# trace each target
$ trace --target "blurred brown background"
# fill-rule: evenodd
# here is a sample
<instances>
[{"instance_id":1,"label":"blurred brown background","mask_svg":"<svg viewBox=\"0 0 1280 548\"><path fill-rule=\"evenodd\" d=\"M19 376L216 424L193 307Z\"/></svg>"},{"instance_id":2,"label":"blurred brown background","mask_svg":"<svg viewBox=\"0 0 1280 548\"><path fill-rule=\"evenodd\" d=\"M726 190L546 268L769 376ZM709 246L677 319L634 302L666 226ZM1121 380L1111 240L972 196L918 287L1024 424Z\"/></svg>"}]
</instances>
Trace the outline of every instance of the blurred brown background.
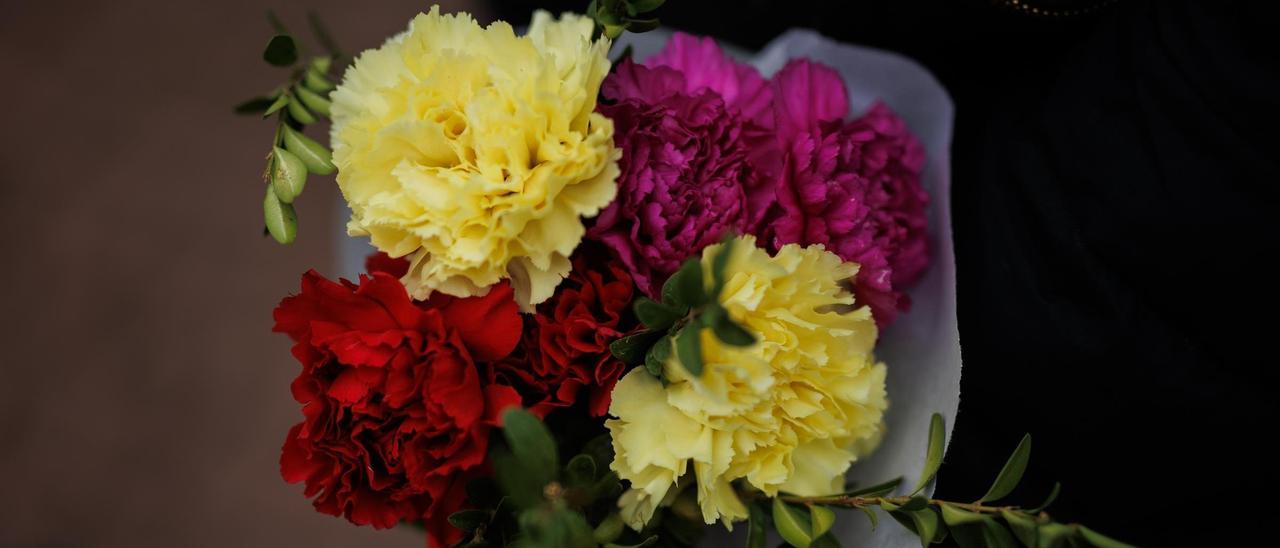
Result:
<instances>
[{"instance_id":1,"label":"blurred brown background","mask_svg":"<svg viewBox=\"0 0 1280 548\"><path fill-rule=\"evenodd\" d=\"M331 179L313 176L298 206L301 227L298 242L285 248L261 236L261 172L273 125L230 113L232 104L273 87L287 75L260 62L261 49L271 32L262 14L271 6L306 40L305 11L314 7L324 16L347 52L372 47L401 28L430 2L405 0L372 4L326 0L6 2L0 10L0 133L0 259L4 294L0 395L0 546L422 546L422 535L410 530L374 531L314 512L299 486L281 481L276 460L286 430L302 416L287 387L296 370L286 337L270 334L271 309L279 298L296 289L300 273L312 267L331 274L338 195ZM469 9L466 2L445 2L446 9Z\"/></svg>"}]
</instances>

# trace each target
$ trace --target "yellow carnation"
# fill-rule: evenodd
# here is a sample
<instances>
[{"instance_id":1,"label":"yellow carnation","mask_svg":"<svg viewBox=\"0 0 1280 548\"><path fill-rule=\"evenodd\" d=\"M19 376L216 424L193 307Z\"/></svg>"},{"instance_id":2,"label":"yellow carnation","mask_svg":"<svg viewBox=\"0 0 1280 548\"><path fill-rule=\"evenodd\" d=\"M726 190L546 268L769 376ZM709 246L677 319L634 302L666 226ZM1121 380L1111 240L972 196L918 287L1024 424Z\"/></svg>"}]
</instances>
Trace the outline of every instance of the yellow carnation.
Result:
<instances>
[{"instance_id":1,"label":"yellow carnation","mask_svg":"<svg viewBox=\"0 0 1280 548\"><path fill-rule=\"evenodd\" d=\"M620 500L623 515L632 527L641 528L691 466L705 522L743 520L748 513L730 483L739 479L771 496L781 491L806 496L827 495L841 490L845 473L853 461L873 449L880 436L886 402L884 365L876 362L872 352L878 331L867 307L856 308L845 283L859 268L816 246L787 245L774 256L756 247L754 237L737 239L726 270L726 284L719 300L735 321L757 335L757 343L747 348L722 344L708 328L701 332L705 364L701 377L693 378L672 354L663 371L670 382L666 387L641 367L631 371L615 386L610 413L617 418L607 421L616 455L612 468L632 486ZM708 273L719 245L703 251L702 264Z\"/></svg>"},{"instance_id":2,"label":"yellow carnation","mask_svg":"<svg viewBox=\"0 0 1280 548\"><path fill-rule=\"evenodd\" d=\"M609 68L607 39L591 41L592 21L568 13L557 21L544 12L536 13L526 36L516 36L510 25L498 21L482 29L468 14L440 15L438 6L412 20L408 30L356 59L333 95L332 142L339 186L353 213L347 229L351 235L369 235L372 245L394 257L410 256L411 269L403 281L415 298L423 299L436 290L456 296L480 295L504 277L512 280L517 299L525 310L549 297L570 268L569 257L585 233L581 218L593 216L615 196L620 152L613 147L613 122L594 112L599 87Z\"/></svg>"}]
</instances>

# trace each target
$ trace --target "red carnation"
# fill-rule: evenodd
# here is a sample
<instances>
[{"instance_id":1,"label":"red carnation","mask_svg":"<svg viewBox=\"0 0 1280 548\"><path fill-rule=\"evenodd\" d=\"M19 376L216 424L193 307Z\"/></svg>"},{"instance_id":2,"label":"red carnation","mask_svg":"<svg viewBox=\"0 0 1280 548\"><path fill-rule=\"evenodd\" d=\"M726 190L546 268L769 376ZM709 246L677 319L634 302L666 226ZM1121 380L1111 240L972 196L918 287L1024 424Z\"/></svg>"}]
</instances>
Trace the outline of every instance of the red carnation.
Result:
<instances>
[{"instance_id":1,"label":"red carnation","mask_svg":"<svg viewBox=\"0 0 1280 548\"><path fill-rule=\"evenodd\" d=\"M503 359L517 346L522 323L509 285L497 285L484 297L461 299L438 294L425 303L414 303L396 278L382 271L361 277L358 285L346 280L336 284L311 271L303 275L301 294L283 299L275 311L275 331L287 333L295 342L293 353L304 368L291 387L296 400L303 404L304 421L290 429L281 458L281 472L287 482L306 482L305 493L322 513L342 515L356 524L388 529L403 520L425 520L430 545L448 545L461 537L461 531L450 526L445 519L464 504L464 482L481 471L490 433L503 409L521 401L512 387L483 383L475 362Z\"/></svg>"},{"instance_id":2,"label":"red carnation","mask_svg":"<svg viewBox=\"0 0 1280 548\"><path fill-rule=\"evenodd\" d=\"M532 321L527 322L521 352L495 364L494 372L501 381L517 386L531 412L543 417L554 408L571 406L586 391L588 410L592 416L603 416L608 410L612 390L626 366L611 355L608 344L628 333L631 322L622 320L634 293L634 283L621 263L612 260L600 265L584 259L584 253L579 253L570 274L553 297L539 306Z\"/></svg>"}]
</instances>

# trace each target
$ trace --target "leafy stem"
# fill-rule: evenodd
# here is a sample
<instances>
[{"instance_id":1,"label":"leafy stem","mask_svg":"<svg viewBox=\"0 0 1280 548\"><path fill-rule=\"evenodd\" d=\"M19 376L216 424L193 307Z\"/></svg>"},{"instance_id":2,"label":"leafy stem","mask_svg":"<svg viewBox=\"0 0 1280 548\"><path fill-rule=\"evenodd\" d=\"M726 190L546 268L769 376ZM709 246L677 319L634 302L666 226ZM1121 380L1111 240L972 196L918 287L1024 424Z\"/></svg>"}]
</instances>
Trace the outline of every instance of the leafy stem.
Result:
<instances>
[{"instance_id":1,"label":"leafy stem","mask_svg":"<svg viewBox=\"0 0 1280 548\"><path fill-rule=\"evenodd\" d=\"M734 239L732 234L726 235L711 261L710 288L706 283L701 256L697 255L689 259L664 283L658 300L641 297L636 300L633 307L636 317L647 329L614 341L610 346L612 354L626 363L637 365L643 363L651 374L665 381L665 365L674 351L677 361L694 377L701 376L703 368L702 335L704 328L709 328L718 340L730 346L749 346L756 343L756 336L734 321L719 301L725 283L727 263L731 255Z\"/></svg>"},{"instance_id":2,"label":"leafy stem","mask_svg":"<svg viewBox=\"0 0 1280 548\"><path fill-rule=\"evenodd\" d=\"M313 31L329 53L303 61L300 47L274 13L268 11L268 20L277 33L269 41L262 55L264 61L273 66L292 69L286 83L266 95L249 99L234 108L237 114L260 114L264 119L276 114L277 121L264 175L267 188L263 204L265 232L282 244L291 243L296 237L297 217L292 203L302 191L309 173L328 175L335 171L329 149L304 134L305 127L330 116L331 104L328 95L336 87L328 78L335 59L342 57L332 38L314 13L308 16Z\"/></svg>"},{"instance_id":3,"label":"leafy stem","mask_svg":"<svg viewBox=\"0 0 1280 548\"><path fill-rule=\"evenodd\" d=\"M1013 547L1019 544L1036 548L1048 548L1072 546L1092 546L1104 548L1122 548L1130 546L1096 532L1081 524L1056 522L1044 509L1056 499L1060 486L1056 485L1043 504L1029 510L1016 505L994 505L990 503L1009 495L1020 482L1030 456L1031 436L1024 436L984 495L973 502L957 502L935 499L917 494L933 480L941 463L945 441L945 432L941 415L935 414L931 421L924 469L912 490L907 495L893 495L901 483L901 478L870 487L832 495L812 496L781 494L771 498L761 491L745 490L739 495L756 506L766 500L772 500L772 519L766 518L762 510L752 513L753 529L763 527L770 521L787 543L798 548L823 547L839 545L827 534L832 508L857 509L863 511L874 527L878 525L877 507L920 538L923 548L951 536L961 547ZM762 542L748 546L762 548Z\"/></svg>"}]
</instances>

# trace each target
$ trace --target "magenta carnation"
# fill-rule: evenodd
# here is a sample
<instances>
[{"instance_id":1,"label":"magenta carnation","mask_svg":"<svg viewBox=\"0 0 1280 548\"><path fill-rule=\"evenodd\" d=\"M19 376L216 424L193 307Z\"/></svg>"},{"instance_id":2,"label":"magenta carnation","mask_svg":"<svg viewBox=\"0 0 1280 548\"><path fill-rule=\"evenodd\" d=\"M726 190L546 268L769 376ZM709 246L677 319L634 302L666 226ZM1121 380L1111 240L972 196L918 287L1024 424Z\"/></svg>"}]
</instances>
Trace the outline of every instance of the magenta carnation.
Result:
<instances>
[{"instance_id":1,"label":"magenta carnation","mask_svg":"<svg viewBox=\"0 0 1280 548\"><path fill-rule=\"evenodd\" d=\"M928 198L919 184L924 151L900 119L880 103L859 118L846 122L849 101L842 79L833 69L804 60L793 61L768 82L749 66L731 60L711 40L677 33L664 50L641 66L625 60L603 83L601 112L615 121L615 143L623 152L617 199L601 213L587 235L606 244L631 274L641 293L656 297L665 279L686 259L729 232L755 234L772 252L788 243L822 244L845 259L862 265L853 287L860 301L870 306L879 326L888 326L909 303L902 289L920 277L928 262L925 209Z\"/></svg>"},{"instance_id":2,"label":"magenta carnation","mask_svg":"<svg viewBox=\"0 0 1280 548\"><path fill-rule=\"evenodd\" d=\"M837 73L826 67L802 60L789 63L772 81L775 97L774 109L776 133L783 154L780 165L767 170L778 178L777 203L760 227L760 238L774 249L786 244L822 244L845 260L859 263L861 268L853 284L859 301L869 305L879 326L887 326L910 304L902 288L918 279L928 262L925 209L928 197L921 187L919 176L924 161L923 148L889 107L877 103L863 117L846 122L847 102L844 86Z\"/></svg>"},{"instance_id":3,"label":"magenta carnation","mask_svg":"<svg viewBox=\"0 0 1280 548\"><path fill-rule=\"evenodd\" d=\"M606 100L598 109L615 122L615 143L623 152L617 198L597 218L587 235L606 244L619 258L643 293L656 297L665 279L686 259L729 232L748 233L773 199L772 185L752 175L748 156L757 148L752 141L763 141L768 135L750 117L763 115L769 103L767 86L754 70L727 59L711 41L677 34L663 53L646 66L623 61L603 84L602 93Z\"/></svg>"}]
</instances>

